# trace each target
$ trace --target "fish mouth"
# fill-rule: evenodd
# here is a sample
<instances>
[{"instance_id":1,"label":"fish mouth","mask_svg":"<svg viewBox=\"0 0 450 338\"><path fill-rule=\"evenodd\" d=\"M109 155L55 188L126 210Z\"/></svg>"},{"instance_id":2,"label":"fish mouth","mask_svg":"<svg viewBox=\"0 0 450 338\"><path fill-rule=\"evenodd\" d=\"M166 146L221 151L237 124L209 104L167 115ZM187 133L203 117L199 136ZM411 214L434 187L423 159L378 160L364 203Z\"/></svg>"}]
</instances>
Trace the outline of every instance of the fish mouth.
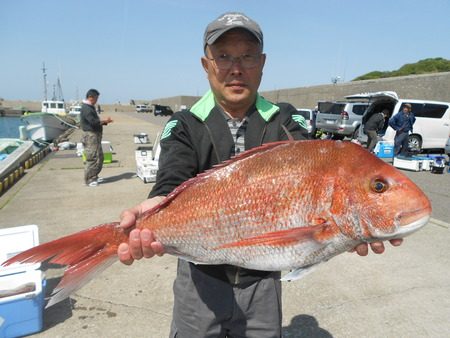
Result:
<instances>
[{"instance_id":1,"label":"fish mouth","mask_svg":"<svg viewBox=\"0 0 450 338\"><path fill-rule=\"evenodd\" d=\"M386 240L404 238L410 234L415 232L424 226L429 222L431 215L431 208L424 208L400 213L396 216L394 221L395 231L392 233L382 234L378 234L377 238L381 240Z\"/></svg>"},{"instance_id":2,"label":"fish mouth","mask_svg":"<svg viewBox=\"0 0 450 338\"><path fill-rule=\"evenodd\" d=\"M424 215L419 218L414 218L415 220L406 224L401 220L400 221L401 224L397 227L396 238L402 238L418 230L427 224L431 216L429 213L425 213ZM420 214L424 214L424 210L420 210ZM406 218L411 218L411 215L407 215ZM406 216L402 214L400 217L402 220L402 216L404 217ZM414 213L419 215L419 212Z\"/></svg>"}]
</instances>

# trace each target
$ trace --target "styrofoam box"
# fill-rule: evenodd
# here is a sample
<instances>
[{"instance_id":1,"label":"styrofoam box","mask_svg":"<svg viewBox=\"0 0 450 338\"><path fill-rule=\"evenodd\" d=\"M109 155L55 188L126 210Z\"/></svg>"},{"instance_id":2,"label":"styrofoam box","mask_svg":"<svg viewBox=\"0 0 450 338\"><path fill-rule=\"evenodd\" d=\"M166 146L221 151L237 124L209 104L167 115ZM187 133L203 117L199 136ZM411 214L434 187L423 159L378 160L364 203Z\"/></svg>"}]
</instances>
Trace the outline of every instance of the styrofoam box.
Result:
<instances>
[{"instance_id":1,"label":"styrofoam box","mask_svg":"<svg viewBox=\"0 0 450 338\"><path fill-rule=\"evenodd\" d=\"M394 157L393 166L397 168L415 171L421 171L422 169L422 161L420 160L416 160L412 158L402 158Z\"/></svg>"},{"instance_id":2,"label":"styrofoam box","mask_svg":"<svg viewBox=\"0 0 450 338\"><path fill-rule=\"evenodd\" d=\"M43 316L44 300L46 281L42 272L39 270L40 264L16 264L6 267L0 267L0 291L15 290L26 284L34 284L34 290L0 298L0 336L5 338L22 336L41 331L43 326ZM11 228L0 229L0 262L4 262L7 259L27 249L39 244L38 235L38 227L35 225L28 225Z\"/></svg>"},{"instance_id":3,"label":"styrofoam box","mask_svg":"<svg viewBox=\"0 0 450 338\"><path fill-rule=\"evenodd\" d=\"M158 169L158 161L153 160L149 161L144 160L146 159L137 158L136 161L136 165L137 169L136 170L137 176L141 178L144 182L144 183L155 182L156 180L156 176Z\"/></svg>"},{"instance_id":4,"label":"styrofoam box","mask_svg":"<svg viewBox=\"0 0 450 338\"><path fill-rule=\"evenodd\" d=\"M148 143L148 135L145 133L142 133L138 134L134 134L134 143L137 144L144 144Z\"/></svg>"},{"instance_id":5,"label":"styrofoam box","mask_svg":"<svg viewBox=\"0 0 450 338\"><path fill-rule=\"evenodd\" d=\"M136 161L140 160L142 162L148 162L148 163L153 160L153 148L150 146L141 146L143 147L138 147L135 151L135 155Z\"/></svg>"}]
</instances>

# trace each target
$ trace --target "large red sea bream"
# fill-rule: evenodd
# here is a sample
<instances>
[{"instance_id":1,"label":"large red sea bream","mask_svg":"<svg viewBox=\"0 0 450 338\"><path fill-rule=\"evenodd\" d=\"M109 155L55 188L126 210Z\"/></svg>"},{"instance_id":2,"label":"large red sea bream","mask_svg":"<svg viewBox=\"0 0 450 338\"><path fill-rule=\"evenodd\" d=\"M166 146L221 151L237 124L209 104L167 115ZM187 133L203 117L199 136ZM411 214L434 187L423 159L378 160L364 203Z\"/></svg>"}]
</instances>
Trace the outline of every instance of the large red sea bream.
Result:
<instances>
[{"instance_id":1,"label":"large red sea bream","mask_svg":"<svg viewBox=\"0 0 450 338\"><path fill-rule=\"evenodd\" d=\"M285 279L296 279L313 266L365 242L402 238L424 226L428 222L431 212L430 201L416 185L398 170L352 142L318 141L291 141L271 143L246 152L184 183L176 189L161 203L137 220L137 228L150 228L168 253L199 264L230 264L258 270L293 270ZM58 302L83 285L97 273L117 260L117 246L127 240L129 230L125 231L115 223L109 223L43 244L19 254L2 264L9 265L18 262L41 262L49 259L53 263L69 265L47 306Z\"/></svg>"}]
</instances>

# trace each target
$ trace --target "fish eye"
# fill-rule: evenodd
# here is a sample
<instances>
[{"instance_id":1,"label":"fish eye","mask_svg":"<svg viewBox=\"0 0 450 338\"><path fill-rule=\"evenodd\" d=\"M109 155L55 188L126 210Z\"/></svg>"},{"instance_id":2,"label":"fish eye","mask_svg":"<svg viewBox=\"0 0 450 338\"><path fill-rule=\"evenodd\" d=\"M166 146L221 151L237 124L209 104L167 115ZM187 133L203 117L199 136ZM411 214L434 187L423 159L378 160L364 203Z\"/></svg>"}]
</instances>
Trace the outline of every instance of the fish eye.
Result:
<instances>
[{"instance_id":1,"label":"fish eye","mask_svg":"<svg viewBox=\"0 0 450 338\"><path fill-rule=\"evenodd\" d=\"M371 183L371 188L374 192L378 193L382 193L386 191L388 188L388 183L382 179L378 178L375 178Z\"/></svg>"}]
</instances>

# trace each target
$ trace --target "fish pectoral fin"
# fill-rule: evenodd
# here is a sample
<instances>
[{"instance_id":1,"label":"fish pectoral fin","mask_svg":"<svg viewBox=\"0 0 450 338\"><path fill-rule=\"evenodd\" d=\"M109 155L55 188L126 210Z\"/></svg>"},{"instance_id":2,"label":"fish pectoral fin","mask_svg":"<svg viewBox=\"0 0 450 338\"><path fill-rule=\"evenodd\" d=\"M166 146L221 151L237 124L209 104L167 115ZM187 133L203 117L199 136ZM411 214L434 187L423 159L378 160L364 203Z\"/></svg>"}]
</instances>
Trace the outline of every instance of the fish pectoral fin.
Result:
<instances>
[{"instance_id":1,"label":"fish pectoral fin","mask_svg":"<svg viewBox=\"0 0 450 338\"><path fill-rule=\"evenodd\" d=\"M290 229L266 233L259 236L251 237L234 242L228 243L215 248L216 249L222 249L236 247L240 247L260 245L275 246L282 246L289 245L303 241L314 240L314 234L322 230L325 225L321 225L319 226L312 226L292 228Z\"/></svg>"},{"instance_id":2,"label":"fish pectoral fin","mask_svg":"<svg viewBox=\"0 0 450 338\"><path fill-rule=\"evenodd\" d=\"M314 264L305 267L299 268L296 269L291 271L282 277L280 280L285 282L288 281L294 281L300 279L309 274L315 270L319 264Z\"/></svg>"}]
</instances>

